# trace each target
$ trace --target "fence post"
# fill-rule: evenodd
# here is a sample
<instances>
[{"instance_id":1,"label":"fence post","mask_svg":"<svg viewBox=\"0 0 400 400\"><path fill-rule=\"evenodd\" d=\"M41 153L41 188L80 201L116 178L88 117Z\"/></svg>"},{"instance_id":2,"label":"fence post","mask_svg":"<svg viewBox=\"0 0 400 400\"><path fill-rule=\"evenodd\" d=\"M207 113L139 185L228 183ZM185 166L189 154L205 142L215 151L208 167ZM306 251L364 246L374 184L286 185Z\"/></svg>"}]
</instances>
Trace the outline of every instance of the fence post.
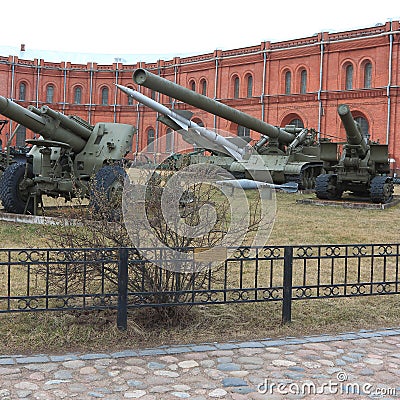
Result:
<instances>
[{"instance_id":1,"label":"fence post","mask_svg":"<svg viewBox=\"0 0 400 400\"><path fill-rule=\"evenodd\" d=\"M117 321L117 325L118 329L123 330L127 330L127 299L128 277L128 248L119 248L118 273L118 304Z\"/></svg>"},{"instance_id":2,"label":"fence post","mask_svg":"<svg viewBox=\"0 0 400 400\"><path fill-rule=\"evenodd\" d=\"M292 293L292 286L293 264L293 246L285 246L284 251L284 265L283 288L283 293L282 316L282 322L283 324L291 322Z\"/></svg>"}]
</instances>

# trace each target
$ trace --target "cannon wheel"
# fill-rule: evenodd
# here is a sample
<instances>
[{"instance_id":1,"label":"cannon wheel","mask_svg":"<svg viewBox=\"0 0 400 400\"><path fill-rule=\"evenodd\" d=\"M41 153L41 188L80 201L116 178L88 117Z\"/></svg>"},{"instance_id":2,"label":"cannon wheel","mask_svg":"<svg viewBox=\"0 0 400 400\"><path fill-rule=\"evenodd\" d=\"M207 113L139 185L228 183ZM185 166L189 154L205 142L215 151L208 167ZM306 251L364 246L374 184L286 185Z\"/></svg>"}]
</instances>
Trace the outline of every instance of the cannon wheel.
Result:
<instances>
[{"instance_id":1,"label":"cannon wheel","mask_svg":"<svg viewBox=\"0 0 400 400\"><path fill-rule=\"evenodd\" d=\"M122 211L121 205L124 180L126 176L126 173L123 167L119 165L105 165L97 172L93 180L93 183L90 192L90 205L93 209L95 213L98 213L106 216L108 220L116 221L121 219Z\"/></svg>"},{"instance_id":2,"label":"cannon wheel","mask_svg":"<svg viewBox=\"0 0 400 400\"><path fill-rule=\"evenodd\" d=\"M330 174L320 174L316 179L316 183L315 188L316 194L319 199L324 199L333 200L340 199L342 195L343 191L338 189L336 182L337 178L336 175Z\"/></svg>"},{"instance_id":3,"label":"cannon wheel","mask_svg":"<svg viewBox=\"0 0 400 400\"><path fill-rule=\"evenodd\" d=\"M31 164L19 163L15 163L6 168L1 177L0 190L0 197L4 208L6 212L20 214L26 213L33 214L34 208L34 200L31 196L27 188L23 188L21 184L23 182L25 174L25 170L27 167L27 178L33 178L32 168Z\"/></svg>"},{"instance_id":4,"label":"cannon wheel","mask_svg":"<svg viewBox=\"0 0 400 400\"><path fill-rule=\"evenodd\" d=\"M394 190L392 178L385 176L375 176L371 181L370 189L370 193L371 201L375 203L386 203L390 202L393 198L393 192Z\"/></svg>"}]
</instances>

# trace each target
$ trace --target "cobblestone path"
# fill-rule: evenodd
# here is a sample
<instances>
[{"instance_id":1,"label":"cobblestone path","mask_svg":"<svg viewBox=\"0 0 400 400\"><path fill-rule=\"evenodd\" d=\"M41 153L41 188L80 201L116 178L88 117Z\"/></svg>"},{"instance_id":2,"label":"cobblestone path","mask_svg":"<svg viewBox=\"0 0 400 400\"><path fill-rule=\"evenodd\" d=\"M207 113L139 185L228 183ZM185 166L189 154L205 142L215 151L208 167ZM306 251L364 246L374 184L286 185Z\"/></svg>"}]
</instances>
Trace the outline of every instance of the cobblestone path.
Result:
<instances>
[{"instance_id":1,"label":"cobblestone path","mask_svg":"<svg viewBox=\"0 0 400 400\"><path fill-rule=\"evenodd\" d=\"M200 345L164 346L155 348L96 354L38 355L33 356L11 355L0 356L0 400L19 399L109 399L173 400L180 399L202 400L209 399L314 399L400 399L400 329L388 329L379 331L363 331L334 335L310 336L297 338L269 339L246 342L213 343Z\"/></svg>"}]
</instances>

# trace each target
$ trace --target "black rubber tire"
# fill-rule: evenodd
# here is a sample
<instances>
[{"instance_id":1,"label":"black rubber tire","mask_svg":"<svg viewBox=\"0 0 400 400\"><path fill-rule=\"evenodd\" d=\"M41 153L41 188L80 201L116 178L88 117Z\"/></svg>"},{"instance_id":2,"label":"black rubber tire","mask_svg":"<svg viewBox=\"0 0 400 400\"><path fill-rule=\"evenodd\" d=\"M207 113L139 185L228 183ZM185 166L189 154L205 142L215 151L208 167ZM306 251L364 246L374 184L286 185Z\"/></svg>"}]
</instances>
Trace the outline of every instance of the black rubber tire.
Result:
<instances>
[{"instance_id":1,"label":"black rubber tire","mask_svg":"<svg viewBox=\"0 0 400 400\"><path fill-rule=\"evenodd\" d=\"M25 210L27 214L33 214L34 208L34 201L32 197L29 197L29 193L21 193L20 188L20 184L23 180L25 175L25 168L28 168L27 175L28 178L33 178L32 168L31 164L19 163L15 163L7 167L3 173L0 180L0 196L2 204L6 212L10 213L23 214ZM29 198L29 202L27 206L28 197Z\"/></svg>"},{"instance_id":2,"label":"black rubber tire","mask_svg":"<svg viewBox=\"0 0 400 400\"><path fill-rule=\"evenodd\" d=\"M370 197L372 202L377 203L383 203L381 204L389 203L393 198L393 192L394 190L392 178L385 176L376 176L371 180L370 191Z\"/></svg>"},{"instance_id":3,"label":"black rubber tire","mask_svg":"<svg viewBox=\"0 0 400 400\"><path fill-rule=\"evenodd\" d=\"M336 175L330 174L320 174L316 179L315 189L316 195L319 199L336 200L341 198L343 191L339 190L336 185Z\"/></svg>"},{"instance_id":4,"label":"black rubber tire","mask_svg":"<svg viewBox=\"0 0 400 400\"><path fill-rule=\"evenodd\" d=\"M124 181L127 175L123 167L119 165L104 165L94 176L90 190L90 205L95 213L100 214L110 221L116 221L121 220L122 210L119 204L114 209L112 203L117 200L113 197L116 196L115 190L118 186L118 190L123 189ZM108 204L104 204L105 201Z\"/></svg>"}]
</instances>

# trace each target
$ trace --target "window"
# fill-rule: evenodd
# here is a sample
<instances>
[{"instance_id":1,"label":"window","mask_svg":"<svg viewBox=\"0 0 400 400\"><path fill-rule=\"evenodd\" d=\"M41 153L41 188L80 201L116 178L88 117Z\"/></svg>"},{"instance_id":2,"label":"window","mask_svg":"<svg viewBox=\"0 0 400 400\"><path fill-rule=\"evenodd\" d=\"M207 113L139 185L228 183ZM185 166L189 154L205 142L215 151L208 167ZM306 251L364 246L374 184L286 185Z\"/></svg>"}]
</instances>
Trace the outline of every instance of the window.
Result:
<instances>
[{"instance_id":1,"label":"window","mask_svg":"<svg viewBox=\"0 0 400 400\"><path fill-rule=\"evenodd\" d=\"M361 116L357 117L353 119L358 123L361 130L361 132L364 138L368 140L370 136L369 131L369 125L367 119Z\"/></svg>"},{"instance_id":2,"label":"window","mask_svg":"<svg viewBox=\"0 0 400 400\"><path fill-rule=\"evenodd\" d=\"M204 78L201 82L201 94L205 96L207 96L207 83L205 79Z\"/></svg>"},{"instance_id":3,"label":"window","mask_svg":"<svg viewBox=\"0 0 400 400\"><path fill-rule=\"evenodd\" d=\"M26 84L24 83L20 83L19 88L19 100L24 101L26 100Z\"/></svg>"},{"instance_id":4,"label":"window","mask_svg":"<svg viewBox=\"0 0 400 400\"><path fill-rule=\"evenodd\" d=\"M25 144L26 136L26 129L23 125L19 125L16 132L16 146L19 147L25 147L26 143Z\"/></svg>"},{"instance_id":5,"label":"window","mask_svg":"<svg viewBox=\"0 0 400 400\"><path fill-rule=\"evenodd\" d=\"M148 131L147 136L147 151L150 152L154 152L154 147L155 133L154 129L150 128Z\"/></svg>"},{"instance_id":6,"label":"window","mask_svg":"<svg viewBox=\"0 0 400 400\"><path fill-rule=\"evenodd\" d=\"M297 128L304 128L304 125L302 120L298 118L295 118L290 121L288 125L293 125Z\"/></svg>"},{"instance_id":7,"label":"window","mask_svg":"<svg viewBox=\"0 0 400 400\"><path fill-rule=\"evenodd\" d=\"M304 94L305 93L307 92L307 71L304 69L303 69L300 74L300 93Z\"/></svg>"},{"instance_id":8,"label":"window","mask_svg":"<svg viewBox=\"0 0 400 400\"><path fill-rule=\"evenodd\" d=\"M76 86L74 90L74 103L77 104L81 104L82 92L82 88L80 86Z\"/></svg>"},{"instance_id":9,"label":"window","mask_svg":"<svg viewBox=\"0 0 400 400\"><path fill-rule=\"evenodd\" d=\"M196 91L196 85L195 81L191 80L193 81L190 81L189 86L192 91Z\"/></svg>"},{"instance_id":10,"label":"window","mask_svg":"<svg viewBox=\"0 0 400 400\"><path fill-rule=\"evenodd\" d=\"M235 77L234 80L234 97L235 99L239 98L240 81L238 77Z\"/></svg>"},{"instance_id":11,"label":"window","mask_svg":"<svg viewBox=\"0 0 400 400\"><path fill-rule=\"evenodd\" d=\"M129 96L127 96L127 101L128 105L133 105L133 97Z\"/></svg>"},{"instance_id":12,"label":"window","mask_svg":"<svg viewBox=\"0 0 400 400\"><path fill-rule=\"evenodd\" d=\"M249 75L247 78L247 96L248 98L253 97L253 79L252 75Z\"/></svg>"},{"instance_id":13,"label":"window","mask_svg":"<svg viewBox=\"0 0 400 400\"><path fill-rule=\"evenodd\" d=\"M109 95L109 89L107 87L103 87L101 91L101 104L104 105L108 105L109 99L108 101Z\"/></svg>"},{"instance_id":14,"label":"window","mask_svg":"<svg viewBox=\"0 0 400 400\"><path fill-rule=\"evenodd\" d=\"M249 137L250 135L250 129L246 127L244 127L240 125L238 125L237 132L238 136L241 137Z\"/></svg>"},{"instance_id":15,"label":"window","mask_svg":"<svg viewBox=\"0 0 400 400\"><path fill-rule=\"evenodd\" d=\"M352 90L353 88L353 66L354 65L350 64L348 66L347 64L345 71L346 71L345 90Z\"/></svg>"},{"instance_id":16,"label":"window","mask_svg":"<svg viewBox=\"0 0 400 400\"><path fill-rule=\"evenodd\" d=\"M152 100L156 100L156 92L153 90L151 90L150 96Z\"/></svg>"},{"instance_id":17,"label":"window","mask_svg":"<svg viewBox=\"0 0 400 400\"><path fill-rule=\"evenodd\" d=\"M168 128L166 132L166 152L168 153L172 153L173 151L172 143L173 141L173 133L172 129Z\"/></svg>"},{"instance_id":18,"label":"window","mask_svg":"<svg viewBox=\"0 0 400 400\"><path fill-rule=\"evenodd\" d=\"M371 88L372 82L372 64L369 62L367 62L364 67L364 88Z\"/></svg>"},{"instance_id":19,"label":"window","mask_svg":"<svg viewBox=\"0 0 400 400\"><path fill-rule=\"evenodd\" d=\"M54 86L52 85L48 85L46 89L46 102L49 103L53 103L54 97Z\"/></svg>"},{"instance_id":20,"label":"window","mask_svg":"<svg viewBox=\"0 0 400 400\"><path fill-rule=\"evenodd\" d=\"M290 94L291 92L291 72L289 71L288 70L285 74L285 94Z\"/></svg>"}]
</instances>

